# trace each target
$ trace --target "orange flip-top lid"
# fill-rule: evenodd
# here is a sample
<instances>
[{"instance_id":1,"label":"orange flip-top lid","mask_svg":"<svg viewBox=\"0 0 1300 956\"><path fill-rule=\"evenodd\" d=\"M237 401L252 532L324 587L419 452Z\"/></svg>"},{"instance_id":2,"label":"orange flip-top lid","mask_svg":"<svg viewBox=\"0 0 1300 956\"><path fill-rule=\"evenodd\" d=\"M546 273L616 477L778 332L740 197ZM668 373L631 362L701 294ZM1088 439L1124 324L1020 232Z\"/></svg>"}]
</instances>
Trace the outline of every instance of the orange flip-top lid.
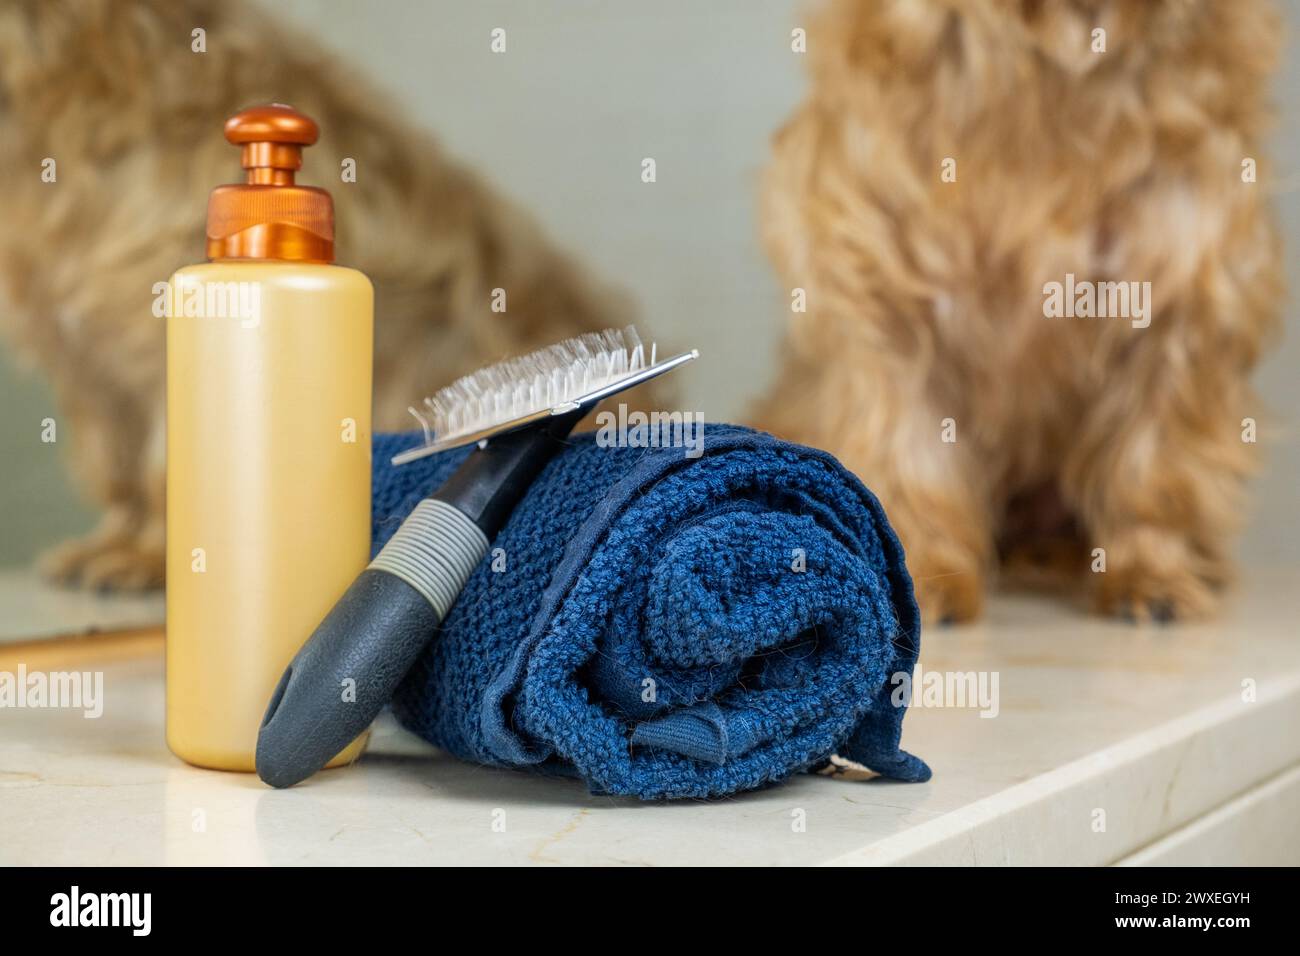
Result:
<instances>
[{"instance_id":1,"label":"orange flip-top lid","mask_svg":"<svg viewBox=\"0 0 1300 956\"><path fill-rule=\"evenodd\" d=\"M281 103L244 109L225 123L225 138L242 149L242 166L247 172L247 183L218 186L211 194L208 207L207 232L207 255L209 259L249 258L333 262L334 222L332 198L325 190L295 184L294 174L302 166L302 148L316 142L320 131L314 120Z\"/></svg>"}]
</instances>

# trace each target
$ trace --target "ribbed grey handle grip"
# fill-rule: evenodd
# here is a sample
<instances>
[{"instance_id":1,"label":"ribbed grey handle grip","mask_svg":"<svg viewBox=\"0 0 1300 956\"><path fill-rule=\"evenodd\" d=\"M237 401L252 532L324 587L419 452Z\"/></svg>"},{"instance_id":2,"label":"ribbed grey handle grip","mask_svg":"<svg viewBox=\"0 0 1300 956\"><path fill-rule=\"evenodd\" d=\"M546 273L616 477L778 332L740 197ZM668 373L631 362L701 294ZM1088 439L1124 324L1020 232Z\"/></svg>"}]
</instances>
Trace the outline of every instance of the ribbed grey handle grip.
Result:
<instances>
[{"instance_id":1,"label":"ribbed grey handle grip","mask_svg":"<svg viewBox=\"0 0 1300 956\"><path fill-rule=\"evenodd\" d=\"M489 542L480 528L457 508L440 500L429 498L420 502L369 565L372 569L385 571L404 580L424 596L441 620L450 608L473 570L487 553Z\"/></svg>"}]
</instances>

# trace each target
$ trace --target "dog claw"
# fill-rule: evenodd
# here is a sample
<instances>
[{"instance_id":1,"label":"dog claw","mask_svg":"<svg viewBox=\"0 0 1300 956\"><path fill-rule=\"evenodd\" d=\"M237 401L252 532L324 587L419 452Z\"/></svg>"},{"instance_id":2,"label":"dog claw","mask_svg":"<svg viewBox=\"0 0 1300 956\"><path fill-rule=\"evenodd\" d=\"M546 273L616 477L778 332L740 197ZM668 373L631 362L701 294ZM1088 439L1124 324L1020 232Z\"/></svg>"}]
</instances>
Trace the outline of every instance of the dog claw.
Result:
<instances>
[{"instance_id":1,"label":"dog claw","mask_svg":"<svg viewBox=\"0 0 1300 956\"><path fill-rule=\"evenodd\" d=\"M1176 620L1176 612L1173 602L1168 600L1158 600L1150 603L1148 607L1151 619L1161 624L1170 623Z\"/></svg>"}]
</instances>

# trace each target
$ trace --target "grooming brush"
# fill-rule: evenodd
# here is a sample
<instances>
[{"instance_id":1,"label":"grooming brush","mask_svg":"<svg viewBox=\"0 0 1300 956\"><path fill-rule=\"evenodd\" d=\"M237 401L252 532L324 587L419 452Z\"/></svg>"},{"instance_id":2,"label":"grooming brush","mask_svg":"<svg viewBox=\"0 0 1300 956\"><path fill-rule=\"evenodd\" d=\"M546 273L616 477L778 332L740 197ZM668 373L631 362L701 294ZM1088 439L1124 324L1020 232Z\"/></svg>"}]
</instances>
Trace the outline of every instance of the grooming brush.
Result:
<instances>
[{"instance_id":1,"label":"grooming brush","mask_svg":"<svg viewBox=\"0 0 1300 956\"><path fill-rule=\"evenodd\" d=\"M658 362L653 345L648 357L633 327L585 335L494 365L462 378L424 401L424 409L410 409L424 429L424 444L392 458L394 465L475 442L479 445L438 489L418 504L371 563L353 583L288 665L269 703L257 741L256 766L259 777L274 787L289 787L319 770L370 725L425 647L520 498L580 419L603 399L663 374L699 356L695 350Z\"/></svg>"}]
</instances>

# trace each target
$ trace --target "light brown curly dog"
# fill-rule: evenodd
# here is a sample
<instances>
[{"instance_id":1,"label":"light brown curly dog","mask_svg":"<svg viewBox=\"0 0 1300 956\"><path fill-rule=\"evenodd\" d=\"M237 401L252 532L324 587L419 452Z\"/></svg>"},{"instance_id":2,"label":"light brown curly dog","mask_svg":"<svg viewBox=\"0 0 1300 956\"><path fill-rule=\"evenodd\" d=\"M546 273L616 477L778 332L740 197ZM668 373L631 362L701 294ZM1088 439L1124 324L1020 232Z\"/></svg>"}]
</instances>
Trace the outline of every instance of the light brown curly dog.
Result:
<instances>
[{"instance_id":1,"label":"light brown curly dog","mask_svg":"<svg viewBox=\"0 0 1300 956\"><path fill-rule=\"evenodd\" d=\"M1269 168L1259 151L1282 24L1266 1L834 0L817 14L807 34L810 96L778 135L763 194L763 238L785 284L806 294L806 312L794 314L783 371L758 420L776 432L832 450L879 494L904 543L928 619L975 618L999 555L1023 554L1027 536L1038 536L1039 555L1058 555L1105 612L1158 620L1208 615L1230 574L1229 542L1243 509L1242 486L1255 454L1247 422L1262 414L1247 379L1279 321L1282 255L1266 201ZM1095 284L1096 301L1062 316L1048 290L1067 283ZM1120 316L1083 318L1126 289L1136 298Z\"/></svg>"}]
</instances>

